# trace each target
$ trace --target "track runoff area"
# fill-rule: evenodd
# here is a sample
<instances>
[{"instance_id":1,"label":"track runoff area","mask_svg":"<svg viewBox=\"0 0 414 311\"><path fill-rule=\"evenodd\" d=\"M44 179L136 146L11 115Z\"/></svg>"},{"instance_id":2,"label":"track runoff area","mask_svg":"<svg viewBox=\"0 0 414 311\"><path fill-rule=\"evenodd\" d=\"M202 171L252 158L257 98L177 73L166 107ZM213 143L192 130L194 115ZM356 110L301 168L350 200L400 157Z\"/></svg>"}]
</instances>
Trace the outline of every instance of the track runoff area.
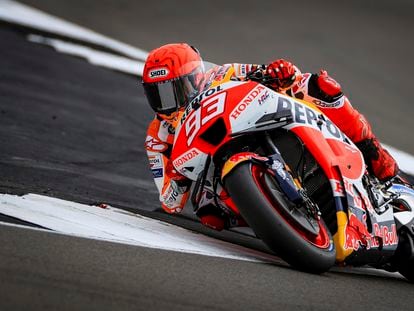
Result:
<instances>
[{"instance_id":1,"label":"track runoff area","mask_svg":"<svg viewBox=\"0 0 414 311\"><path fill-rule=\"evenodd\" d=\"M163 249L181 252L256 262L281 262L278 258L272 255L198 234L174 225L106 205L92 206L35 194L28 194L21 196L6 194L0 194L0 213L28 224L35 224L37 228L5 222L1 222L1 226L16 226L30 230L51 230L55 233L132 245ZM147 53L144 51L76 25L14 1L2 0L0 4L0 21L27 29L29 34L27 40L52 47L59 52L83 58L92 64L136 76L142 75L143 66ZM386 146L397 160L403 170L409 174L414 176L414 157L390 146Z\"/></svg>"}]
</instances>

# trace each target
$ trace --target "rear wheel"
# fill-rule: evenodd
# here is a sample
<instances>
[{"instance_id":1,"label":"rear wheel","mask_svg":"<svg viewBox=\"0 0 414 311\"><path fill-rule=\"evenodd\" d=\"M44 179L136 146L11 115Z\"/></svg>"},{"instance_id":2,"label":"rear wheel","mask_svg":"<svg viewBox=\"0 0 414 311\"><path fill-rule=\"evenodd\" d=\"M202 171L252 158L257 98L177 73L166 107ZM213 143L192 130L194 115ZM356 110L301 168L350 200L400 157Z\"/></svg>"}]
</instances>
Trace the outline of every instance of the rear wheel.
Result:
<instances>
[{"instance_id":1,"label":"rear wheel","mask_svg":"<svg viewBox=\"0 0 414 311\"><path fill-rule=\"evenodd\" d=\"M393 266L406 278L411 282L414 283L414 239L412 234L406 229L402 229L399 233L399 244L393 259Z\"/></svg>"},{"instance_id":2,"label":"rear wheel","mask_svg":"<svg viewBox=\"0 0 414 311\"><path fill-rule=\"evenodd\" d=\"M331 235L323 220L313 216L306 207L298 207L288 200L279 187L271 173L264 167L256 163L244 162L235 168L225 179L225 187L235 203L243 217L256 234L260 238L283 259L291 265L301 270L314 273L321 273L330 269L335 264L335 249Z\"/></svg>"}]
</instances>

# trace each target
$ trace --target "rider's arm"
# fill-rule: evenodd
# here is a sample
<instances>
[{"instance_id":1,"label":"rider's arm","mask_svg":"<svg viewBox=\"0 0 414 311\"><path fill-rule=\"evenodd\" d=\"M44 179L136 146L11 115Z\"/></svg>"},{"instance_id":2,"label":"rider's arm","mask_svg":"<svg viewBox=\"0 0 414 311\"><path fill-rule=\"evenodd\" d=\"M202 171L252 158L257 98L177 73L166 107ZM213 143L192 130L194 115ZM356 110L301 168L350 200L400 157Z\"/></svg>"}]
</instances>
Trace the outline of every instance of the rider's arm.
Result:
<instances>
[{"instance_id":1,"label":"rider's arm","mask_svg":"<svg viewBox=\"0 0 414 311\"><path fill-rule=\"evenodd\" d=\"M282 59L273 62L266 67L266 74L271 77L272 87L279 91L285 92L289 95L313 103L337 125L339 129L347 135L358 147L362 152L366 161L369 171L375 175L379 180L387 180L395 176L399 169L397 163L393 158L382 146L372 131L370 124L362 114L352 106L348 99L343 93L340 85L323 70L316 74L307 73L303 74L290 62Z\"/></svg>"},{"instance_id":2,"label":"rider's arm","mask_svg":"<svg viewBox=\"0 0 414 311\"><path fill-rule=\"evenodd\" d=\"M302 74L298 68L289 61L282 59L278 59L267 66L266 73L274 79L269 85L278 91L286 92L289 95L313 103L320 109L354 142L358 142L364 139L372 137L372 132L369 124L364 117L357 110L353 108L348 99L343 93L341 87L325 70L321 70L319 74L306 73Z\"/></svg>"},{"instance_id":3,"label":"rider's arm","mask_svg":"<svg viewBox=\"0 0 414 311\"><path fill-rule=\"evenodd\" d=\"M377 138L374 134L368 121L358 110L353 107L348 99L343 93L340 86L335 80L328 76L327 71L321 70L320 74L304 74L299 83L291 88L290 92L294 96L316 104L321 111L331 120L337 125L339 129L347 135L358 147L362 152L368 166L368 170L372 173L379 179L385 181L395 176L398 172L399 168L394 158L382 146Z\"/></svg>"},{"instance_id":4,"label":"rider's arm","mask_svg":"<svg viewBox=\"0 0 414 311\"><path fill-rule=\"evenodd\" d=\"M234 70L234 74L233 75L240 80L244 80L249 72L250 72L254 70L263 65L253 64L248 64L236 63L232 63L230 64L226 64L232 66Z\"/></svg>"},{"instance_id":5,"label":"rider's arm","mask_svg":"<svg viewBox=\"0 0 414 311\"><path fill-rule=\"evenodd\" d=\"M160 194L159 198L162 204L162 208L168 213L179 213L184 207L189 195L189 185L188 181L171 173L170 154L174 137L168 123L165 121L160 120L156 117L151 123L148 128L145 146L154 180L155 183Z\"/></svg>"},{"instance_id":6,"label":"rider's arm","mask_svg":"<svg viewBox=\"0 0 414 311\"><path fill-rule=\"evenodd\" d=\"M371 138L373 134L369 123L362 114L361 114L353 107L348 99L343 93L340 85L323 70L318 74L304 73L298 83L294 84L288 92L293 96L313 103L337 125L352 141L356 143L367 138Z\"/></svg>"}]
</instances>

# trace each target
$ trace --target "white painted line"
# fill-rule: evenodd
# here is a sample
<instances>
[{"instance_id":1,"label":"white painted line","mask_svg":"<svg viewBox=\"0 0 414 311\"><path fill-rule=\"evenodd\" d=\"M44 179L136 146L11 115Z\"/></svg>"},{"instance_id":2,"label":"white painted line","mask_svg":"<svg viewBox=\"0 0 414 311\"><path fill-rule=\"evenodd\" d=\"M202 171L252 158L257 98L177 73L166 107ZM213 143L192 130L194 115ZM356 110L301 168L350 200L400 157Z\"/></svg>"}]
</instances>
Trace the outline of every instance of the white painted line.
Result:
<instances>
[{"instance_id":1,"label":"white painted line","mask_svg":"<svg viewBox=\"0 0 414 311\"><path fill-rule=\"evenodd\" d=\"M182 228L177 226L108 206L104 209L96 206L91 206L39 195L31 194L19 196L0 194L0 213L51 229L64 234L125 244L210 256L257 262L281 262L277 257L236 245L211 238Z\"/></svg>"},{"instance_id":2,"label":"white painted line","mask_svg":"<svg viewBox=\"0 0 414 311\"><path fill-rule=\"evenodd\" d=\"M148 53L140 49L102 35L91 30L77 25L28 6L21 4L16 1L8 0L0 0L0 19L9 22L14 23L44 31L50 32L65 36L86 42L107 47L132 58L145 61Z\"/></svg>"},{"instance_id":3,"label":"white painted line","mask_svg":"<svg viewBox=\"0 0 414 311\"><path fill-rule=\"evenodd\" d=\"M32 34L28 36L28 40L32 42L48 45L54 47L58 52L86 58L91 64L104 67L111 69L120 71L137 76L142 76L144 64L143 62L105 52L95 50L91 48L80 45L62 41L63 40L54 39Z\"/></svg>"},{"instance_id":4,"label":"white painted line","mask_svg":"<svg viewBox=\"0 0 414 311\"><path fill-rule=\"evenodd\" d=\"M30 7L11 0L0 0L0 19L11 22L62 35L107 47L122 53L132 58L144 61L149 53L142 50L107 37L92 31ZM84 57L94 64L121 71L128 73L142 75L143 64L140 62L135 62L109 53L105 53L59 40L50 39L32 35L30 39L37 42L51 45L59 51L70 54ZM390 146L384 145L396 159L401 169L409 174L414 175L414 156Z\"/></svg>"}]
</instances>

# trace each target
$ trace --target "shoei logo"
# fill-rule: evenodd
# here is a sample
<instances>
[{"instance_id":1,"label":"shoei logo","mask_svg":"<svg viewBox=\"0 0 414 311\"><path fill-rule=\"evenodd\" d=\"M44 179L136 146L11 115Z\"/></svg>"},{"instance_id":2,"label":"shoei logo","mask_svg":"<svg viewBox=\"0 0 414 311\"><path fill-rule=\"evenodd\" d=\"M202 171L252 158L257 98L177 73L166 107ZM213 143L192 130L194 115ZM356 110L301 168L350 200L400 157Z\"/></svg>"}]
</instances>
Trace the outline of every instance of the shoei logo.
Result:
<instances>
[{"instance_id":1,"label":"shoei logo","mask_svg":"<svg viewBox=\"0 0 414 311\"><path fill-rule=\"evenodd\" d=\"M149 74L149 78L155 78L164 77L168 75L169 74L169 70L165 68L161 68L163 69L155 69L150 71Z\"/></svg>"}]
</instances>

